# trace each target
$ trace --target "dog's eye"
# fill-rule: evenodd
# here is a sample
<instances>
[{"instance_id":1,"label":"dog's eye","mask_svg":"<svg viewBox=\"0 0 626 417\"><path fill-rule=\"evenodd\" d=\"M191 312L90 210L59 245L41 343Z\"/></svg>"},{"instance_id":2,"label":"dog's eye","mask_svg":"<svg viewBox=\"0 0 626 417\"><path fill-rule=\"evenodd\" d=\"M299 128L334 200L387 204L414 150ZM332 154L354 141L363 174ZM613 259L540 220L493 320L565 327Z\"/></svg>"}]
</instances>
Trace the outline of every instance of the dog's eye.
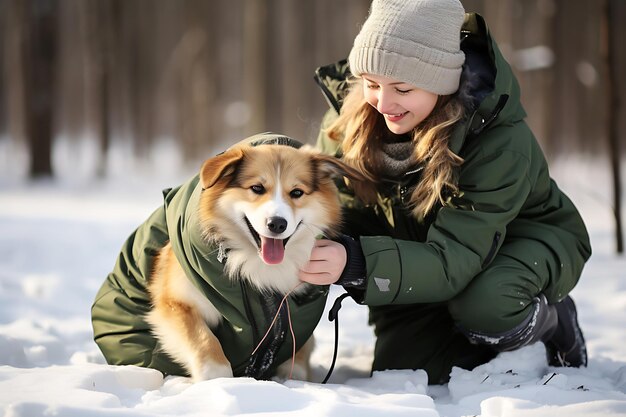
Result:
<instances>
[{"instance_id":1,"label":"dog's eye","mask_svg":"<svg viewBox=\"0 0 626 417\"><path fill-rule=\"evenodd\" d=\"M265 189L262 185L254 185L249 188L254 192L254 193L260 195L264 194L266 190Z\"/></svg>"},{"instance_id":2,"label":"dog's eye","mask_svg":"<svg viewBox=\"0 0 626 417\"><path fill-rule=\"evenodd\" d=\"M304 195L304 191L300 189L295 189L290 192L290 197L296 199L301 197Z\"/></svg>"}]
</instances>

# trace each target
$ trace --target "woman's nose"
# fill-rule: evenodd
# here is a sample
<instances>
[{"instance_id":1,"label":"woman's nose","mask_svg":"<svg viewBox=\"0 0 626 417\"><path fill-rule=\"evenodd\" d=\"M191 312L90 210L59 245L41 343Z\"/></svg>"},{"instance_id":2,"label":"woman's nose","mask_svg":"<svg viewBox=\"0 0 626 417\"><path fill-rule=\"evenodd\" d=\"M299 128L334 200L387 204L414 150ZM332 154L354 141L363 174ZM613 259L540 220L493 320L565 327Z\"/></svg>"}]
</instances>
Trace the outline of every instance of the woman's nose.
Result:
<instances>
[{"instance_id":1,"label":"woman's nose","mask_svg":"<svg viewBox=\"0 0 626 417\"><path fill-rule=\"evenodd\" d=\"M393 108L395 104L391 98L389 93L384 91L382 89L378 91L377 101L377 105L376 107L379 112L385 114L389 114Z\"/></svg>"}]
</instances>

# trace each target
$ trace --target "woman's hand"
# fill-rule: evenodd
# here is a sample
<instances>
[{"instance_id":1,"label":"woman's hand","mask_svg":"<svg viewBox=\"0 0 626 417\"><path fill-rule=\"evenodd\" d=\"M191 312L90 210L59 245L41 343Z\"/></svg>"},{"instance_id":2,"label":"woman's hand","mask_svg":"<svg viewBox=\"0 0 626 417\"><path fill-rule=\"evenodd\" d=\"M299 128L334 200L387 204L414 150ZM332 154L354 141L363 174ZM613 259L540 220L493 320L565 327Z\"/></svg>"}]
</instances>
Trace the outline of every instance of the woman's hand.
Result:
<instances>
[{"instance_id":1,"label":"woman's hand","mask_svg":"<svg viewBox=\"0 0 626 417\"><path fill-rule=\"evenodd\" d=\"M299 275L299 280L316 285L327 285L335 283L341 275L345 267L347 260L347 255L345 247L340 243L325 239L320 239L316 241L311 253L310 260L301 269Z\"/></svg>"}]
</instances>

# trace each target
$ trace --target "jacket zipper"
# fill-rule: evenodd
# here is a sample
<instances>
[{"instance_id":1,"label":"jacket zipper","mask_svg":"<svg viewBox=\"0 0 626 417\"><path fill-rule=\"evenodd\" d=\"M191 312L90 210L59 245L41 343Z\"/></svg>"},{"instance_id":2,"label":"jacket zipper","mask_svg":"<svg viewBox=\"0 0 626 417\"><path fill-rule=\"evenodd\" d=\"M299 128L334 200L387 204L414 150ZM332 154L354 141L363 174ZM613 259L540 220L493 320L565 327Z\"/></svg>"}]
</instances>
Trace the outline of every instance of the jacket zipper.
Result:
<instances>
[{"instance_id":1,"label":"jacket zipper","mask_svg":"<svg viewBox=\"0 0 626 417\"><path fill-rule=\"evenodd\" d=\"M421 164L420 166L403 174L402 178L396 186L396 193L395 193L402 204L406 204L411 192L414 188L419 179L417 177L424 168Z\"/></svg>"}]
</instances>

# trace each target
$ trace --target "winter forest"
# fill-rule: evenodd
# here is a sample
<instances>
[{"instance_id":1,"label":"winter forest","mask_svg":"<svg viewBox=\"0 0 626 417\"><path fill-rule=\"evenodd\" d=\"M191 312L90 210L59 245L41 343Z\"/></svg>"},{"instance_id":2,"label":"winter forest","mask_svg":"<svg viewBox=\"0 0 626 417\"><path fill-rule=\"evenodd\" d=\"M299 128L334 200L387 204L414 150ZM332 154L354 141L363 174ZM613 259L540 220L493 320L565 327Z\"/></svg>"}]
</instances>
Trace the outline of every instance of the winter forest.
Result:
<instances>
[{"instance_id":1,"label":"winter forest","mask_svg":"<svg viewBox=\"0 0 626 417\"><path fill-rule=\"evenodd\" d=\"M315 139L320 119L327 106L312 77L316 68L344 58L368 10L369 0L297 2L292 0L180 1L156 0L0 0L0 125L1 175L17 177L61 174L54 155L68 151L74 159L90 161L88 169L93 176L106 175L118 146L139 158L148 158L153 149L167 147L179 154L181 163L198 163L198 157L251 134L264 131L281 132L310 142ZM529 122L549 157L580 152L607 156L625 134L625 108L618 103L626 91L622 77L626 60L626 28L618 24L626 14L626 6L621 1L510 0L464 0L465 10L481 12L519 78Z\"/></svg>"},{"instance_id":2,"label":"winter forest","mask_svg":"<svg viewBox=\"0 0 626 417\"><path fill-rule=\"evenodd\" d=\"M422 370L370 372L375 337L367 321L367 308L345 299L340 318L337 364L329 384L321 384L334 353L334 327L325 314L315 332L317 343L312 359L314 381L221 379L194 384L184 377L165 377L155 370L109 366L93 341L89 309L103 280L110 271L126 237L162 203L161 189L178 185L196 173L202 161L249 135L267 131L280 132L314 145L327 103L312 77L317 67L344 59L369 10L370 0L0 0L0 417L171 416L450 416L626 416L626 269L622 233L624 174L621 164L626 150L626 26L626 2L617 0L461 0L466 10L481 13L519 80L528 121L549 160L552 176L578 207L590 232L593 254L574 293L589 352L589 367L578 369L548 367L541 343L503 354L471 371L455 368L447 385L431 385ZM327 309L341 292L332 290Z\"/></svg>"}]
</instances>

